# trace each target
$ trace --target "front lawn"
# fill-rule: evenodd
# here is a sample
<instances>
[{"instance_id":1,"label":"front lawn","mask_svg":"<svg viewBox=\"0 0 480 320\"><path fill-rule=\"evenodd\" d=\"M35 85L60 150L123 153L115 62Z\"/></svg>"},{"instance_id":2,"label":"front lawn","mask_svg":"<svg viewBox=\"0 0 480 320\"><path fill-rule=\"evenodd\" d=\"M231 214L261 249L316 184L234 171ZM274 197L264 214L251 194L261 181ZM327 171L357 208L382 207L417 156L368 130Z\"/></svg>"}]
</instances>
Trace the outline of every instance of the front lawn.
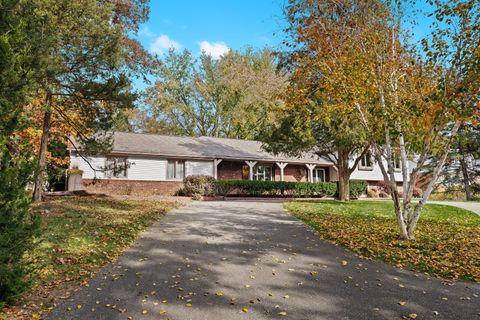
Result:
<instances>
[{"instance_id":1,"label":"front lawn","mask_svg":"<svg viewBox=\"0 0 480 320\"><path fill-rule=\"evenodd\" d=\"M344 246L363 257L379 259L392 263L400 267L406 267L451 279L460 279L480 281L480 217L475 214L465 210L449 206L430 204L425 207L418 226L416 236L417 240L413 242L398 241L398 230L393 209L393 204L389 201L353 201L349 202L331 201L321 201L313 202L299 201L286 203L285 207L294 215L319 231L322 238Z\"/></svg>"},{"instance_id":2,"label":"front lawn","mask_svg":"<svg viewBox=\"0 0 480 320\"><path fill-rule=\"evenodd\" d=\"M35 241L35 247L33 251L29 252L26 258L34 269L32 276L32 289L24 297L24 306L21 302L18 307L4 310L3 315L0 311L0 319L4 317L14 319L27 318L27 314L35 318L40 313L47 311L53 305L54 299L68 296L71 292L81 284L85 284L100 267L113 260L136 239L140 232L169 210L176 206L174 202L158 201L133 201L94 197L70 198L47 201L33 208L41 217L41 230L40 235Z\"/></svg>"}]
</instances>

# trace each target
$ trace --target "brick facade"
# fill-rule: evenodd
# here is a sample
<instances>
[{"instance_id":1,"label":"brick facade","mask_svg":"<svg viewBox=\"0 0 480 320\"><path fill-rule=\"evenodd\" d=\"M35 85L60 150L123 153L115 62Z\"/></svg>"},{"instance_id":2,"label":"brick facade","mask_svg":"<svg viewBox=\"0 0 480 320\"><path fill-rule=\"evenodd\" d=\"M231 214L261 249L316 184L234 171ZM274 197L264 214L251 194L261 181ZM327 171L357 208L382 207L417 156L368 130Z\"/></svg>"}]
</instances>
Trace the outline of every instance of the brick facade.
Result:
<instances>
[{"instance_id":1,"label":"brick facade","mask_svg":"<svg viewBox=\"0 0 480 320\"><path fill-rule=\"evenodd\" d=\"M98 180L94 182L90 179L83 179L82 181L84 190L92 192L109 194L128 195L173 195L177 190L183 186L183 182L179 181L151 181L129 180L114 179L108 180Z\"/></svg>"},{"instance_id":2,"label":"brick facade","mask_svg":"<svg viewBox=\"0 0 480 320\"><path fill-rule=\"evenodd\" d=\"M217 178L220 180L241 180L242 178L242 174L243 166L246 165L245 162L241 162L227 161L224 160L218 165L217 170Z\"/></svg>"}]
</instances>

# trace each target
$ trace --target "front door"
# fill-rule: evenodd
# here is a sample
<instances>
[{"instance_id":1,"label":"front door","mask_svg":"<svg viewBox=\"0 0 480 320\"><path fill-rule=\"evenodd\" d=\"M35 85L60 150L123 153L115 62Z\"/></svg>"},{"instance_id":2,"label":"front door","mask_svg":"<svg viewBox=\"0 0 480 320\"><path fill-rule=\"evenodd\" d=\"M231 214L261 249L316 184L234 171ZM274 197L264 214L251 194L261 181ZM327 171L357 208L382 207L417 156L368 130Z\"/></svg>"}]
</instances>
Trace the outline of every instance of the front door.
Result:
<instances>
[{"instance_id":1,"label":"front door","mask_svg":"<svg viewBox=\"0 0 480 320\"><path fill-rule=\"evenodd\" d=\"M315 168L313 171L313 182L325 182L325 169L323 168Z\"/></svg>"}]
</instances>

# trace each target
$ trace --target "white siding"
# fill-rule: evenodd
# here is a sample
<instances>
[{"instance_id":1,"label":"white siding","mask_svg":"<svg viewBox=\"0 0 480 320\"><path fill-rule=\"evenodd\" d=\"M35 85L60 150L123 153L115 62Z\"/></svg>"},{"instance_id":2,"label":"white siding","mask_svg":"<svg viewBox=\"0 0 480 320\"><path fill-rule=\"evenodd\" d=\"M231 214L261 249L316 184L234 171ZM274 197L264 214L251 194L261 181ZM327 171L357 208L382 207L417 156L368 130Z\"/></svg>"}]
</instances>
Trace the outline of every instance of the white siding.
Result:
<instances>
[{"instance_id":1,"label":"white siding","mask_svg":"<svg viewBox=\"0 0 480 320\"><path fill-rule=\"evenodd\" d=\"M351 177L352 180L358 180L379 181L383 181L383 175L381 171L380 167L376 161L375 161L373 166L373 170L362 170L357 167L352 174ZM397 182L402 182L403 180L402 174L401 170L395 172L395 178ZM412 169L415 165L415 163L411 161L408 161L408 167L409 165L408 172L410 173ZM384 165L387 170L387 164L384 160Z\"/></svg>"},{"instance_id":2,"label":"white siding","mask_svg":"<svg viewBox=\"0 0 480 320\"><path fill-rule=\"evenodd\" d=\"M127 180L148 180L159 181L166 180L166 165L167 161L164 159L149 158L127 157L130 166L127 170ZM88 179L92 179L95 177L95 173L85 160L79 156L72 155L70 161L70 168L77 167L84 172L82 178ZM88 157L87 159L94 168L99 170L103 170L105 163L105 157ZM96 178L104 178L105 176L102 171L96 171Z\"/></svg>"},{"instance_id":3,"label":"white siding","mask_svg":"<svg viewBox=\"0 0 480 320\"><path fill-rule=\"evenodd\" d=\"M70 168L79 167L77 168L83 171L83 178L87 179L100 178L104 177L103 171L94 171L88 164L89 162L96 170L103 170L105 163L105 157L85 157L88 159L88 163L82 158L83 157L77 156L72 154L70 160Z\"/></svg>"},{"instance_id":4,"label":"white siding","mask_svg":"<svg viewBox=\"0 0 480 320\"><path fill-rule=\"evenodd\" d=\"M131 165L127 170L127 178L130 180L146 180L161 181L166 180L166 168L167 160L163 159L153 158L147 158L129 157L127 162Z\"/></svg>"},{"instance_id":5,"label":"white siding","mask_svg":"<svg viewBox=\"0 0 480 320\"><path fill-rule=\"evenodd\" d=\"M186 161L185 164L185 176L196 175L206 175L213 176L213 161Z\"/></svg>"}]
</instances>

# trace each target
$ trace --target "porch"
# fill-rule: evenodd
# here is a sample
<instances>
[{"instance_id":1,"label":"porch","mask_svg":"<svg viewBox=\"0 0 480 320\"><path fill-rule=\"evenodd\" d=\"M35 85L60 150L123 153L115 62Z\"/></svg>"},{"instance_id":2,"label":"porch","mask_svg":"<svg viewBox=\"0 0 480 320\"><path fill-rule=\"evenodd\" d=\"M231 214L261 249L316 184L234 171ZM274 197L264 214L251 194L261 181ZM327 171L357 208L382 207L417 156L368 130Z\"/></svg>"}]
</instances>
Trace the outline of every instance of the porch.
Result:
<instances>
[{"instance_id":1,"label":"porch","mask_svg":"<svg viewBox=\"0 0 480 320\"><path fill-rule=\"evenodd\" d=\"M250 180L273 181L308 182L322 182L337 181L337 172L333 165L306 163L284 162L274 162L256 161L244 160L246 161L234 160L216 159L214 162L214 175L217 180Z\"/></svg>"}]
</instances>

